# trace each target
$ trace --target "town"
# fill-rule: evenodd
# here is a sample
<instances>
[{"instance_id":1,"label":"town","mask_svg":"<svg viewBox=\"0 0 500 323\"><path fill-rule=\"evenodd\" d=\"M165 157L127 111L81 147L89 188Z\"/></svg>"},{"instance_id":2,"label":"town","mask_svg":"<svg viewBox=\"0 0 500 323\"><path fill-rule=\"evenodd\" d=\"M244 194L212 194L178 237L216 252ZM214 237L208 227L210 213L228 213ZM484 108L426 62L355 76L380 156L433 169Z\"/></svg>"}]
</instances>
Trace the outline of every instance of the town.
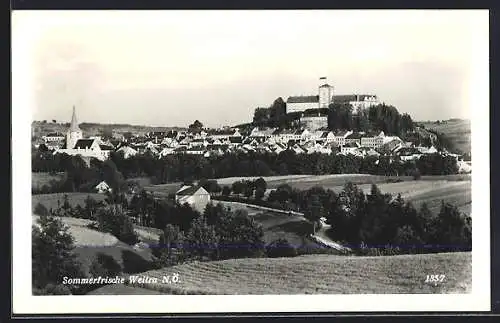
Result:
<instances>
[{"instance_id":1,"label":"town","mask_svg":"<svg viewBox=\"0 0 500 323\"><path fill-rule=\"evenodd\" d=\"M248 124L241 127L225 127L217 129L204 128L201 122L197 120L186 130L154 131L139 133L122 133L114 131L106 136L98 135L85 138L78 124L76 107L73 107L71 123L65 134L61 132L51 133L37 133L34 137L34 147L49 150L56 154L80 155L88 163L92 157L102 161L108 159L111 152L120 152L126 158L140 154L150 154L160 159L165 156L177 154L199 155L206 157L237 153L264 153L279 154L284 151L292 151L296 154L334 154L367 157L391 156L402 161L414 161L425 155L438 153L447 156L453 156L456 160L460 173L471 173L471 160L465 160L463 155L450 152L444 147L438 150L435 146L437 135L418 126L405 133L407 137L419 138L418 142L405 140L395 134L387 134L380 129L374 129L368 132L345 129L329 129L327 110L333 103L351 106L353 118L371 107L381 106L376 95L333 95L333 86L326 84L326 77L321 77L318 95L288 97L284 115L299 115L293 127L288 128L278 127L261 127Z\"/></svg>"},{"instance_id":2,"label":"town","mask_svg":"<svg viewBox=\"0 0 500 323\"><path fill-rule=\"evenodd\" d=\"M266 262L299 256L306 266L317 255L393 256L403 254L424 254L429 257L429 267L438 258L458 264L468 263L471 247L470 152L457 149L446 135L413 121L411 116L383 102L374 94L335 95L333 87L321 76L317 95L279 97L268 107L256 107L252 122L219 128L205 127L199 119L187 126L177 128L79 123L77 106L73 106L70 123L40 121L32 123L32 191L34 227L32 233L34 240L33 263L37 265L34 293L41 295L54 294L89 294L109 289L106 293L115 294L155 290L159 294L186 292L185 269L193 277L200 274L191 261L212 262L234 259L262 258ZM68 245L64 248L77 250L79 261L73 261L69 251L53 274L43 271L43 264L53 258L43 250L50 239L66 241L64 224L74 236L75 245ZM102 280L99 284L58 284L58 277L117 277L129 277L125 287ZM274 282L264 291L317 292L309 280L303 288ZM229 272L231 292L239 292L245 278L239 277L231 266ZM218 285L211 288L192 287L195 294L218 293L224 288ZM160 278L172 275L179 277L179 284L159 284ZM248 283L243 289L249 293L261 293L263 289ZM263 283L266 287L273 274L263 273ZM41 231L62 233L53 237L40 235ZM287 262L288 270L295 271L299 267ZM400 292L408 289L395 284L394 291ZM357 266L368 268L362 256ZM134 273L149 279L132 280ZM338 291L333 283L328 285L329 292ZM335 277L330 267L318 267L328 272ZM417 257L405 266L414 266ZM344 284L340 292L350 289ZM180 268L180 273L170 270Z\"/></svg>"}]
</instances>

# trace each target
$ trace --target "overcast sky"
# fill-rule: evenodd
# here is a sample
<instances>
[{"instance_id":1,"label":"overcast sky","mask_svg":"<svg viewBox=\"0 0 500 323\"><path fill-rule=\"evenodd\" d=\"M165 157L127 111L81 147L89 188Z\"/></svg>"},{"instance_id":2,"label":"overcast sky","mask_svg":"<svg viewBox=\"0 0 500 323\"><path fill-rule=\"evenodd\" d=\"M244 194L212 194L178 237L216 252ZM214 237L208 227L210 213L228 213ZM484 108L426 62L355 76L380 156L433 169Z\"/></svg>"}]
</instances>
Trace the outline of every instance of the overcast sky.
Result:
<instances>
[{"instance_id":1,"label":"overcast sky","mask_svg":"<svg viewBox=\"0 0 500 323\"><path fill-rule=\"evenodd\" d=\"M72 105L76 105L79 122L125 123L164 126L186 126L197 118L207 126L230 125L250 121L257 106L268 106L278 97L285 99L291 95L316 95L319 77L327 75L329 83L334 85L336 94L367 93L378 95L380 99L419 120L457 118L468 118L473 96L473 73L488 61L488 11L483 11L268 11L52 11L14 12L13 19L13 54L13 60L21 60L29 73L25 86L34 99L33 119L70 122ZM15 49L22 45L24 49L22 54Z\"/></svg>"}]
</instances>

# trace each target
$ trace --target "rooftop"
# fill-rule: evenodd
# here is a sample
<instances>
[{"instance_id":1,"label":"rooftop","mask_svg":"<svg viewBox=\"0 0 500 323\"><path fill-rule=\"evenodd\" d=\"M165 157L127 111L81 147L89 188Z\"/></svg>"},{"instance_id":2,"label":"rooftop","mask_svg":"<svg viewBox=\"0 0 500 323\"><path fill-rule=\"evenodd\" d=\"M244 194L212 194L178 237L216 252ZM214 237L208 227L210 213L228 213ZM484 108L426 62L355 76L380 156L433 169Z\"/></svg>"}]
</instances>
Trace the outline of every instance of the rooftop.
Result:
<instances>
[{"instance_id":1,"label":"rooftop","mask_svg":"<svg viewBox=\"0 0 500 323\"><path fill-rule=\"evenodd\" d=\"M287 103L318 103L319 101L319 96L317 95L313 95L315 96L291 96L287 99Z\"/></svg>"}]
</instances>

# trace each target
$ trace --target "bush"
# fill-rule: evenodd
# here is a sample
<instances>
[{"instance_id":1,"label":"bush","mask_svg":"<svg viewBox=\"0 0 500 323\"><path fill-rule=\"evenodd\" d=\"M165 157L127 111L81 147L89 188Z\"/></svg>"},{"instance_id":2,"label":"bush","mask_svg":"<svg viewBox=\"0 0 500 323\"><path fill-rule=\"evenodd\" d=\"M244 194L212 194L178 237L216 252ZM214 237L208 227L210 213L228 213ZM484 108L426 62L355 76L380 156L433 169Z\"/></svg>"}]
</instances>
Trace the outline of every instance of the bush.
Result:
<instances>
[{"instance_id":1,"label":"bush","mask_svg":"<svg viewBox=\"0 0 500 323\"><path fill-rule=\"evenodd\" d=\"M74 239L68 231L69 228L62 223L58 218L52 215L40 215L38 222L39 226L32 225L32 281L33 287L43 291L48 284L54 284L58 286L65 276L70 277L84 277L84 273L81 269L81 265L77 260L74 251ZM73 292L77 291L80 286L66 286ZM59 286L56 290L60 290Z\"/></svg>"},{"instance_id":2,"label":"bush","mask_svg":"<svg viewBox=\"0 0 500 323\"><path fill-rule=\"evenodd\" d=\"M102 253L98 253L96 257L92 262L90 269L90 274L94 277L100 277L98 276L107 277L105 276L112 277L118 275L122 272L121 266L112 256Z\"/></svg>"},{"instance_id":3,"label":"bush","mask_svg":"<svg viewBox=\"0 0 500 323\"><path fill-rule=\"evenodd\" d=\"M138 237L134 230L133 223L131 219L124 213L123 208L119 205L112 205L99 209L96 215L97 221L96 225L98 230L102 232L107 232L112 234L122 241L130 245L132 245L138 242Z\"/></svg>"},{"instance_id":4,"label":"bush","mask_svg":"<svg viewBox=\"0 0 500 323\"><path fill-rule=\"evenodd\" d=\"M282 257L294 257L298 255L297 249L292 245L285 239L280 238L270 243L266 248L266 252L267 256L271 258Z\"/></svg>"},{"instance_id":5,"label":"bush","mask_svg":"<svg viewBox=\"0 0 500 323\"><path fill-rule=\"evenodd\" d=\"M49 211L43 204L39 203L37 203L34 209L34 213L38 215L45 216L49 215Z\"/></svg>"}]
</instances>

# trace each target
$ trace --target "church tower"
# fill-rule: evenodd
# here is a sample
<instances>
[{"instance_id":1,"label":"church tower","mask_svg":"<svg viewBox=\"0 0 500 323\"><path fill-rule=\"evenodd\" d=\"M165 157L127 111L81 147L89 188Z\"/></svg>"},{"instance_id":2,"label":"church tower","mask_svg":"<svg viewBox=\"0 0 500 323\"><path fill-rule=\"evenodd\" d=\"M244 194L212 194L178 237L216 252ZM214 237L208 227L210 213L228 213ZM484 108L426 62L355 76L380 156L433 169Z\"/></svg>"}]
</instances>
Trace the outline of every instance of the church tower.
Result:
<instances>
[{"instance_id":1,"label":"church tower","mask_svg":"<svg viewBox=\"0 0 500 323\"><path fill-rule=\"evenodd\" d=\"M75 146L78 140L83 138L83 134L81 129L78 126L76 115L76 110L74 105L73 107L73 111L71 123L66 135L66 149L73 149Z\"/></svg>"},{"instance_id":2,"label":"church tower","mask_svg":"<svg viewBox=\"0 0 500 323\"><path fill-rule=\"evenodd\" d=\"M329 85L325 76L320 78L319 95L319 108L328 108L331 103L332 103L333 99L334 91L334 87Z\"/></svg>"}]
</instances>

